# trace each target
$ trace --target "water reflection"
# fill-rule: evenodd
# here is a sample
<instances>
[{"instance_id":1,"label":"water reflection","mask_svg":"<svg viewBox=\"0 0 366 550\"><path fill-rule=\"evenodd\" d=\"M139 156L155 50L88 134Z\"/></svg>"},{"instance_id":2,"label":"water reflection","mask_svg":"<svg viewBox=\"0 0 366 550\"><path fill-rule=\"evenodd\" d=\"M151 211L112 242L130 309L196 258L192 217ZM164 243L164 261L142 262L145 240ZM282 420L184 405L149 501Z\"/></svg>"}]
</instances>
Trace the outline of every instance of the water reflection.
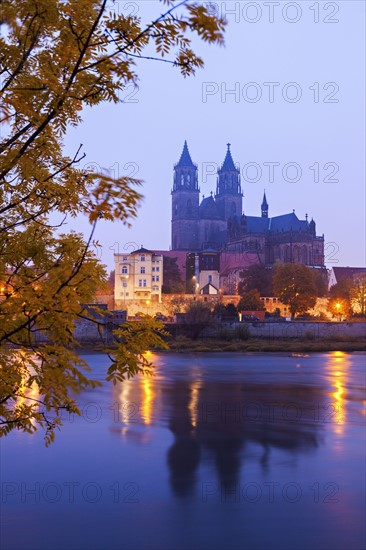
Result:
<instances>
[{"instance_id":1,"label":"water reflection","mask_svg":"<svg viewBox=\"0 0 366 550\"><path fill-rule=\"evenodd\" d=\"M2 546L8 550L20 548L45 550L72 547L81 549L126 547L137 550L197 548L227 549L260 548L275 550L312 548L342 550L364 548L364 416L360 415L364 397L365 355L335 353L302 355L270 354L215 354L179 355L163 354L154 358L157 368L154 378L137 377L116 386L106 385L78 396L82 416L66 422L54 445L45 450L40 436L10 434L2 448L2 478L10 489L2 508ZM96 375L101 379L105 376L106 357L96 354L89 357ZM91 503L82 490L91 483L101 489L100 501ZM61 490L60 500L56 502L46 488L56 486ZM130 483L139 488L137 502L129 500ZM70 492L63 489L75 481L75 499L70 502ZM35 484L40 484L40 500L35 499ZM97 423L87 411L99 411ZM22 494L23 482L29 494L24 501ZM295 485L300 500L294 500L292 489ZM60 530L60 522L69 528Z\"/></svg>"},{"instance_id":2,"label":"water reflection","mask_svg":"<svg viewBox=\"0 0 366 550\"><path fill-rule=\"evenodd\" d=\"M152 418L152 413L154 397L154 386L151 378L144 378L142 381L143 394L142 407L142 416L145 424L150 426Z\"/></svg>"},{"instance_id":3,"label":"water reflection","mask_svg":"<svg viewBox=\"0 0 366 550\"><path fill-rule=\"evenodd\" d=\"M346 420L346 401L345 388L347 384L347 375L350 365L350 357L343 352L337 351L329 354L329 360L327 364L327 373L333 389L328 393L333 402L333 409L330 414L336 415L337 421L332 423L335 433L341 435L344 431Z\"/></svg>"},{"instance_id":4,"label":"water reflection","mask_svg":"<svg viewBox=\"0 0 366 550\"><path fill-rule=\"evenodd\" d=\"M165 376L160 369L154 378L146 377L124 382L121 386L119 396L122 428L117 433L135 443L145 441L137 426L158 424L168 428L175 438L167 451L167 460L171 488L177 496L191 495L196 486L198 469L202 463L211 465L221 485L229 490L238 482L241 474L245 475L245 463L254 452L259 466L264 473L270 471L273 449L281 450L296 458L297 453L314 452L322 441L324 424L319 416L319 409L323 406L323 417L330 398L337 403L344 399L342 383L343 379L332 371L332 383L335 389L331 394L314 383L304 384L302 380L280 382L273 380L269 383L255 381L255 375L228 382L214 377L198 375L193 367L185 376ZM295 363L297 377L303 376Z\"/></svg>"},{"instance_id":5,"label":"water reflection","mask_svg":"<svg viewBox=\"0 0 366 550\"><path fill-rule=\"evenodd\" d=\"M291 453L312 451L317 448L320 440L320 425L314 422L314 403L319 401L323 395L319 388L293 385L269 385L250 383L241 384L217 382L201 382L198 388L195 383L190 385L182 381L177 381L163 391L169 413L169 428L174 435L175 439L167 454L171 486L176 495L182 496L192 493L196 479L195 475L203 455L208 455L208 460L213 462L221 486L230 490L239 480L241 470L245 464L245 449L251 444L257 444L261 450L257 453L259 463L264 470L269 470L271 451L274 447ZM192 403L196 404L192 414Z\"/></svg>"}]
</instances>

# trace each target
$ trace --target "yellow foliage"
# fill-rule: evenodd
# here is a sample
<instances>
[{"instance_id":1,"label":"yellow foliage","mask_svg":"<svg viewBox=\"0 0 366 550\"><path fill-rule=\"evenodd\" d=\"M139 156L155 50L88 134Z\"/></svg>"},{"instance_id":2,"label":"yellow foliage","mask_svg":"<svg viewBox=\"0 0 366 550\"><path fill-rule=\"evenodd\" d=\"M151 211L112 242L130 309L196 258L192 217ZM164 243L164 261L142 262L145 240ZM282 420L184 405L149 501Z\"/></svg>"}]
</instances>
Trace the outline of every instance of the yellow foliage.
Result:
<instances>
[{"instance_id":1,"label":"yellow foliage","mask_svg":"<svg viewBox=\"0 0 366 550\"><path fill-rule=\"evenodd\" d=\"M120 219L126 224L136 215L141 196L137 189L140 182L132 178L115 178L81 169L80 162L85 156L81 146L71 159L63 154L63 141L67 128L80 124L82 108L106 102L118 103L120 92L137 80L136 59L156 57L179 68L185 77L203 65L201 58L193 52L188 34L192 31L206 42L223 43L224 20L208 14L207 9L197 4L188 5L184 2L164 1L166 11L145 27L139 17L109 14L107 0L3 0L1 5L0 70L2 76L0 90L0 117L2 128L0 177L0 436L15 428L32 433L40 426L46 429L46 443L53 441L55 428L62 424L60 414L62 409L77 413L79 409L70 395L98 383L86 375L89 366L76 354L73 333L75 321L81 317L92 319L83 305L92 302L97 288L105 279L104 268L90 250L94 228L99 219ZM150 368L143 355L149 346L164 347L162 327L146 318L138 327L127 325L116 336L116 350L111 354L112 366L106 377L115 381ZM50 214L62 214L65 219L81 214L88 216L92 227L89 239L74 233L59 234L59 227L50 226ZM40 331L48 336L48 343L37 347L34 340Z\"/></svg>"}]
</instances>

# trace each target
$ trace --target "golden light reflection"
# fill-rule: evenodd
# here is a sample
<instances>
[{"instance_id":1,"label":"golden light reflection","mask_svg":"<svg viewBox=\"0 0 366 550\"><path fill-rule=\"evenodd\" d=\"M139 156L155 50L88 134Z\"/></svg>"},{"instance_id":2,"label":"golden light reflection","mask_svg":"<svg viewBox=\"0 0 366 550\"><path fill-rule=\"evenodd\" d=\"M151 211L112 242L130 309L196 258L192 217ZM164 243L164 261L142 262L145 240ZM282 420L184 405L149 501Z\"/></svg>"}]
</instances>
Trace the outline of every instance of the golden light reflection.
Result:
<instances>
[{"instance_id":1,"label":"golden light reflection","mask_svg":"<svg viewBox=\"0 0 366 550\"><path fill-rule=\"evenodd\" d=\"M24 404L29 405L33 405L36 409L41 405L37 402L40 396L39 392L39 388L36 382L33 382L31 386L27 388L24 378L18 392L18 397L16 403L16 407L20 407ZM34 418L31 418L31 422L34 426L36 422Z\"/></svg>"},{"instance_id":2,"label":"golden light reflection","mask_svg":"<svg viewBox=\"0 0 366 550\"><path fill-rule=\"evenodd\" d=\"M335 433L339 435L343 434L344 432L346 421L346 393L345 395L346 378L349 365L349 360L346 353L338 351L330 353L329 371L330 379L333 389L329 394L332 399L332 403L331 403L334 415L330 418Z\"/></svg>"},{"instance_id":3,"label":"golden light reflection","mask_svg":"<svg viewBox=\"0 0 366 550\"><path fill-rule=\"evenodd\" d=\"M363 400L363 408L361 409L361 413L366 416L366 400Z\"/></svg>"},{"instance_id":4,"label":"golden light reflection","mask_svg":"<svg viewBox=\"0 0 366 550\"><path fill-rule=\"evenodd\" d=\"M120 392L119 396L120 400L119 403L122 407L123 406L130 401L130 397L131 383L129 380L124 380L120 385Z\"/></svg>"},{"instance_id":5,"label":"golden light reflection","mask_svg":"<svg viewBox=\"0 0 366 550\"><path fill-rule=\"evenodd\" d=\"M191 395L190 398L189 406L188 406L190 413L191 424L195 427L196 427L198 418L198 405L199 391L201 386L200 381L194 381L190 386Z\"/></svg>"},{"instance_id":6,"label":"golden light reflection","mask_svg":"<svg viewBox=\"0 0 366 550\"><path fill-rule=\"evenodd\" d=\"M152 421L152 416L154 397L154 387L152 379L145 376L141 381L142 395L141 414L144 424L150 425Z\"/></svg>"}]
</instances>

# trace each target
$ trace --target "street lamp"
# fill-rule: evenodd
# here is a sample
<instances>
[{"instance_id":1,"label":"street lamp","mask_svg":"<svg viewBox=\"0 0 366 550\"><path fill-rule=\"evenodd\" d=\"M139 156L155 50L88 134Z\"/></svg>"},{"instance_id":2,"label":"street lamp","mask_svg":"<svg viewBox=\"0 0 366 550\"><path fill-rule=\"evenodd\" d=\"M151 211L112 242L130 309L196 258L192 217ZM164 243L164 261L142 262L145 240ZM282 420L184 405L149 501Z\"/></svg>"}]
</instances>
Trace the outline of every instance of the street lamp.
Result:
<instances>
[{"instance_id":1,"label":"street lamp","mask_svg":"<svg viewBox=\"0 0 366 550\"><path fill-rule=\"evenodd\" d=\"M150 302L150 300L146 300L146 312L148 315L148 309Z\"/></svg>"},{"instance_id":2,"label":"street lamp","mask_svg":"<svg viewBox=\"0 0 366 550\"><path fill-rule=\"evenodd\" d=\"M192 277L194 289L194 294L196 294L196 276L194 276Z\"/></svg>"}]
</instances>

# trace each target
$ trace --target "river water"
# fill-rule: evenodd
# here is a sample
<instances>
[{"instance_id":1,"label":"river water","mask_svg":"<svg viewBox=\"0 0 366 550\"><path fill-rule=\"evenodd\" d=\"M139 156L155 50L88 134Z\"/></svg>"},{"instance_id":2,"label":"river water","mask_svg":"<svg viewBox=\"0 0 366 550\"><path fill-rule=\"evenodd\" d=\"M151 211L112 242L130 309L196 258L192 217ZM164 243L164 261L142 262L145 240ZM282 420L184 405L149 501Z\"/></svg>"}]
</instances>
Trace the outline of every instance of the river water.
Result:
<instances>
[{"instance_id":1,"label":"river water","mask_svg":"<svg viewBox=\"0 0 366 550\"><path fill-rule=\"evenodd\" d=\"M81 417L64 416L64 426L50 447L44 448L41 433L34 435L13 433L1 442L1 489L2 493L0 543L2 550L126 549L130 550L157 549L161 550L314 549L350 550L365 548L365 355L335 352L323 354L169 354L151 355L157 369L153 378L136 378L116 386L107 384L78 398L82 413ZM103 380L109 359L100 353L86 356L93 368L93 377Z\"/></svg>"}]
</instances>

